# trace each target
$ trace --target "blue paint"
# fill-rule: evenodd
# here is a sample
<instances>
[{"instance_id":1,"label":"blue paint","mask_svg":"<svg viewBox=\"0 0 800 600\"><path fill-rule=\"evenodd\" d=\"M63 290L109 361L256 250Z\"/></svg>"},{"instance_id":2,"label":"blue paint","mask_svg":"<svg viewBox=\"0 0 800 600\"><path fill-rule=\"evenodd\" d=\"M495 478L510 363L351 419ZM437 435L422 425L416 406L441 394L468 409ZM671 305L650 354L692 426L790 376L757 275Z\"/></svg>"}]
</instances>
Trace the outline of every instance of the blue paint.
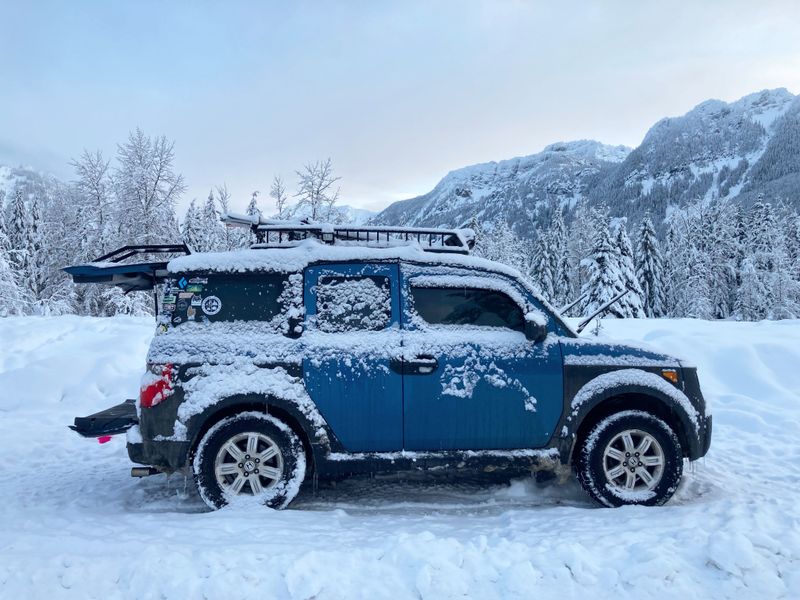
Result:
<instances>
[{"instance_id":1,"label":"blue paint","mask_svg":"<svg viewBox=\"0 0 800 600\"><path fill-rule=\"evenodd\" d=\"M556 343L532 343L522 333L507 331L501 334L510 344L513 356L509 356L509 345L497 346L497 329L459 331L451 327L438 334L435 327L414 324L408 289L408 278L417 275L455 274L453 269L404 267L401 287L405 343L416 352L434 356L440 364L432 374L404 375L404 447L408 450L468 450L534 448L545 446L553 434L563 409L563 372L560 345ZM465 391L461 396L445 393L455 377L473 378L474 388L465 390L463 385L455 385ZM512 279L505 278L525 299L538 306L529 292ZM526 410L526 402L531 395L536 399L535 411ZM492 375L498 375L507 385L500 385ZM464 270L463 274L475 276L476 272Z\"/></svg>"},{"instance_id":2,"label":"blue paint","mask_svg":"<svg viewBox=\"0 0 800 600\"><path fill-rule=\"evenodd\" d=\"M367 350L357 347L348 348L347 355L319 360L305 358L303 365L305 384L309 394L341 443L350 452L385 451L401 450L403 421L402 406L402 374L391 369L389 358L372 356ZM304 298L308 327L313 331L313 318L317 313L316 287L320 278L327 275L355 277L359 275L370 276L387 276L390 280L392 313L390 322L383 331L365 332L360 334L386 338L387 347L392 339L400 336L398 266L394 264L357 264L347 263L310 267L305 270Z\"/></svg>"}]
</instances>

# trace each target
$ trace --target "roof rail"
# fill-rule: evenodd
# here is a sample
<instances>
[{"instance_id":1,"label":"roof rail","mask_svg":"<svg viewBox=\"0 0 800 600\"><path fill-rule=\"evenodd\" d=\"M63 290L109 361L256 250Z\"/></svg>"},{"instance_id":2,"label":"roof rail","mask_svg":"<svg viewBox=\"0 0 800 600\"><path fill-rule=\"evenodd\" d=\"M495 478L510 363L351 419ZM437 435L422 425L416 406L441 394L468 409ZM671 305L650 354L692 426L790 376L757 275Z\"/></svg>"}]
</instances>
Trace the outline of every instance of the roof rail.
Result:
<instances>
[{"instance_id":1,"label":"roof rail","mask_svg":"<svg viewBox=\"0 0 800 600\"><path fill-rule=\"evenodd\" d=\"M133 256L145 254L174 253L191 254L191 251L186 244L155 244L151 245L143 244L141 245L126 245L93 260L94 263L103 262L109 262L118 263Z\"/></svg>"},{"instance_id":2,"label":"roof rail","mask_svg":"<svg viewBox=\"0 0 800 600\"><path fill-rule=\"evenodd\" d=\"M424 251L468 254L474 245L475 235L471 229L446 229L382 226L333 225L305 220L297 221L266 219L262 217L228 213L222 216L222 221L230 226L248 227L255 234L257 241L251 248L283 248L295 246L307 239L315 239L330 245L347 245L377 247L391 247L417 243Z\"/></svg>"}]
</instances>

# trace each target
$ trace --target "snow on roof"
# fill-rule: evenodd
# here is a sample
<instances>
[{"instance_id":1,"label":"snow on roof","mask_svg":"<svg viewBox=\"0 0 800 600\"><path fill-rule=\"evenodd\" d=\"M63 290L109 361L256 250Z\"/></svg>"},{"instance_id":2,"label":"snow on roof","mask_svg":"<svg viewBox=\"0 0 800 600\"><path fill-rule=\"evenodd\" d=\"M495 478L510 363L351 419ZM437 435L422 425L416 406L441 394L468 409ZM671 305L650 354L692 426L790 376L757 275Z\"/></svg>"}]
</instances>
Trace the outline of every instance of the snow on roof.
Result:
<instances>
[{"instance_id":1,"label":"snow on roof","mask_svg":"<svg viewBox=\"0 0 800 600\"><path fill-rule=\"evenodd\" d=\"M203 271L232 272L263 271L297 272L312 264L320 262L377 261L403 260L412 262L460 266L497 272L516 278L523 277L518 270L500 263L474 256L455 253L433 252L424 251L416 242L406 245L381 248L358 245L333 245L325 244L313 239L309 239L299 243L295 246L283 248L264 248L202 253L197 253L172 259L168 264L168 272Z\"/></svg>"}]
</instances>

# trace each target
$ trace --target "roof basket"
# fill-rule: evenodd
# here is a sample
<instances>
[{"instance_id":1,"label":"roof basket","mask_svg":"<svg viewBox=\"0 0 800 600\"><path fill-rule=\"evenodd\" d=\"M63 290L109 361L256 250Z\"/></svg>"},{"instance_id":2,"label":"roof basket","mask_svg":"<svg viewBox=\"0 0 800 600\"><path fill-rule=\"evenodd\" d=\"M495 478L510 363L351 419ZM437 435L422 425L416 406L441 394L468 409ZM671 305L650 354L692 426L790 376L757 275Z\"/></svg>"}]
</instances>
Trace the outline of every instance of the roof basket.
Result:
<instances>
[{"instance_id":1,"label":"roof basket","mask_svg":"<svg viewBox=\"0 0 800 600\"><path fill-rule=\"evenodd\" d=\"M315 239L330 245L344 245L378 247L393 247L417 243L424 251L451 253L468 254L474 245L474 232L470 229L445 229L381 226L334 225L307 221L289 221L265 219L261 217L227 213L221 220L229 226L249 227L258 241L251 247L256 248L281 248L292 247L307 239Z\"/></svg>"},{"instance_id":2,"label":"roof basket","mask_svg":"<svg viewBox=\"0 0 800 600\"><path fill-rule=\"evenodd\" d=\"M105 262L119 263L131 257L140 255L151 254L171 253L180 254L191 254L190 249L184 244L158 244L150 245L144 244L142 245L127 245L119 248L107 254L101 256L91 261L96 263Z\"/></svg>"}]
</instances>

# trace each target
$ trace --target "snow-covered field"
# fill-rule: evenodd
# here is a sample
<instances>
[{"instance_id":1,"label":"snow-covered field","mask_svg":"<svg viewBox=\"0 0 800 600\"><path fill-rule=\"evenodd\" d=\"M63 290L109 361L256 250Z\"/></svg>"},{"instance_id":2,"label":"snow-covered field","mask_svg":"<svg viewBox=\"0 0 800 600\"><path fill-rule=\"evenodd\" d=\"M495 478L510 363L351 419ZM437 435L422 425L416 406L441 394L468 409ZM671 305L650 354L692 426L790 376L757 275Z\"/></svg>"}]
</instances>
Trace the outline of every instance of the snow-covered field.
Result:
<instances>
[{"instance_id":1,"label":"snow-covered field","mask_svg":"<svg viewBox=\"0 0 800 600\"><path fill-rule=\"evenodd\" d=\"M663 508L596 509L575 483L544 488L527 479L508 482L466 480L401 482L391 478L353 481L302 493L290 510L251 512L230 509L209 513L183 477L131 479L123 435L104 445L81 439L66 428L74 416L95 412L136 393L153 324L148 319L0 318L0 598L371 598L559 598L612 597L663 598L799 598L800 586L800 322L737 323L676 320L605 321L604 336L644 341L695 362L714 417L714 436L709 456L688 472L676 497Z\"/></svg>"}]
</instances>

